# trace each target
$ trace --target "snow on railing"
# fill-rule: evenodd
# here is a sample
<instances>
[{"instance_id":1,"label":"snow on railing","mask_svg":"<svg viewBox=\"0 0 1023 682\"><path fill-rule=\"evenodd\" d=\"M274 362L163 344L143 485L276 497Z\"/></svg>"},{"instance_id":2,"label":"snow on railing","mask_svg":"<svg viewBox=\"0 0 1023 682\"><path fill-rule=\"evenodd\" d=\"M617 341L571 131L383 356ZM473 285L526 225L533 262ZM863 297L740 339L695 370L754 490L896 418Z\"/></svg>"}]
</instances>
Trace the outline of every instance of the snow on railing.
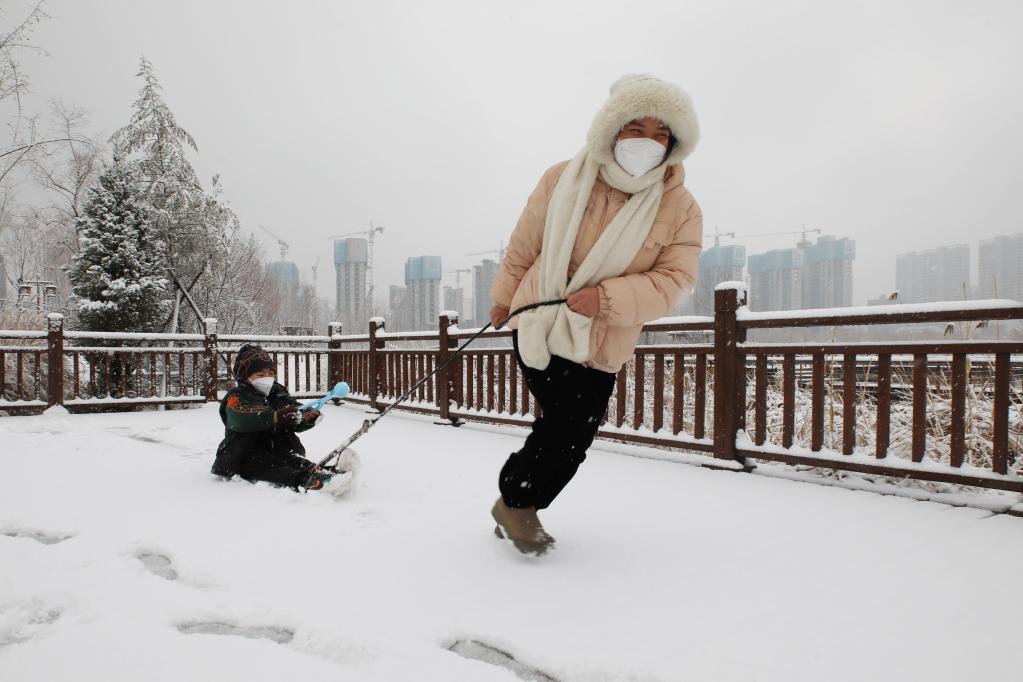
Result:
<instances>
[{"instance_id":1,"label":"snow on railing","mask_svg":"<svg viewBox=\"0 0 1023 682\"><path fill-rule=\"evenodd\" d=\"M0 412L6 410L23 409L28 408L32 409L39 408L43 408L47 406L47 401L43 400L9 400L0 395Z\"/></svg>"},{"instance_id":2,"label":"snow on railing","mask_svg":"<svg viewBox=\"0 0 1023 682\"><path fill-rule=\"evenodd\" d=\"M648 325L713 325L714 318L709 316L686 315L688 316L668 316L659 318L646 323Z\"/></svg>"},{"instance_id":3,"label":"snow on railing","mask_svg":"<svg viewBox=\"0 0 1023 682\"><path fill-rule=\"evenodd\" d=\"M404 340L410 340L419 339L430 340L438 338L438 331L428 331L388 332L384 331L382 332L377 332L376 337L379 338L393 338L400 337Z\"/></svg>"},{"instance_id":4,"label":"snow on railing","mask_svg":"<svg viewBox=\"0 0 1023 682\"><path fill-rule=\"evenodd\" d=\"M206 352L202 347L192 346L188 347L180 346L170 347L160 346L156 347L150 346L65 346L64 353L74 353L85 354L89 353L144 354L162 353L167 352L176 353L193 354Z\"/></svg>"},{"instance_id":5,"label":"snow on railing","mask_svg":"<svg viewBox=\"0 0 1023 682\"><path fill-rule=\"evenodd\" d=\"M273 335L230 334L218 335L218 341L248 343L246 342L267 343L327 343L334 337L328 336Z\"/></svg>"},{"instance_id":6,"label":"snow on railing","mask_svg":"<svg viewBox=\"0 0 1023 682\"><path fill-rule=\"evenodd\" d=\"M739 307L736 313L737 319L742 322L773 320L796 320L810 318L846 318L888 316L903 316L946 313L1023 310L1023 303L1017 301L1004 299L987 299L985 300L898 304L776 311L752 311L746 306Z\"/></svg>"},{"instance_id":7,"label":"snow on railing","mask_svg":"<svg viewBox=\"0 0 1023 682\"><path fill-rule=\"evenodd\" d=\"M206 402L206 397L202 394L188 394L177 396L139 397L122 398L118 397L94 397L67 399L61 404L66 407L80 407L128 404L139 405L164 405L168 404Z\"/></svg>"},{"instance_id":8,"label":"snow on railing","mask_svg":"<svg viewBox=\"0 0 1023 682\"><path fill-rule=\"evenodd\" d=\"M203 342L207 337L202 334L178 334L156 333L116 332L64 331L64 338L71 339L126 341L168 341L191 342Z\"/></svg>"},{"instance_id":9,"label":"snow on railing","mask_svg":"<svg viewBox=\"0 0 1023 682\"><path fill-rule=\"evenodd\" d=\"M48 335L46 331L22 330L0 330L0 339L46 339Z\"/></svg>"}]
</instances>

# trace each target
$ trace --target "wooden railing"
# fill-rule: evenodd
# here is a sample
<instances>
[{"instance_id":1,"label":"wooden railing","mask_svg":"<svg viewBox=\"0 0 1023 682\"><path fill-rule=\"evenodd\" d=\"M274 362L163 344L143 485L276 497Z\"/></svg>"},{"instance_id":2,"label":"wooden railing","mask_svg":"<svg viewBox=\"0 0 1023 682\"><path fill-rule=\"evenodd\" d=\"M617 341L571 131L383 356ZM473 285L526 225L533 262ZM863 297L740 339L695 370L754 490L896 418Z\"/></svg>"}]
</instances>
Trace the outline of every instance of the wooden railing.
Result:
<instances>
[{"instance_id":1,"label":"wooden railing","mask_svg":"<svg viewBox=\"0 0 1023 682\"><path fill-rule=\"evenodd\" d=\"M597 436L603 438L707 455L705 465L750 470L760 460L885 476L920 479L1023 492L1023 360L1023 341L959 341L867 343L775 343L746 341L752 330L763 329L1007 320L1023 321L1023 305L1005 301L772 313L749 312L741 286L717 290L715 317L664 319L645 326L646 339L617 374L614 391ZM390 333L381 318L371 320L367 334L345 336L334 322L325 336L217 335L215 320L206 320L206 335L111 334L64 331L61 316L53 315L47 332L0 332L0 413L32 412L58 403L72 410L129 409L142 405L213 401L234 384L230 369L242 343L260 343L275 360L279 380L297 397L318 396L339 380L348 381L353 392L349 400L379 410L394 402L422 378L441 368L398 408L437 416L441 422L471 421L527 426L539 412L514 356L508 330L485 332L475 344L444 366L456 347L476 331L459 329L455 316L442 315L436 332ZM679 343L671 334L698 339Z\"/></svg>"},{"instance_id":2,"label":"wooden railing","mask_svg":"<svg viewBox=\"0 0 1023 682\"><path fill-rule=\"evenodd\" d=\"M1022 491L1018 470L1023 458L1022 365L1011 356L1023 353L1022 341L964 341L861 343L745 343L746 336L752 329L1021 320L1023 308L1016 302L992 302L903 306L890 311L865 308L791 313L754 313L743 308L743 291L728 289L717 292L717 305L734 324L736 343L726 360L747 368L752 358L752 372L739 372L735 392L745 399L748 379L754 382L752 439L745 433L747 412L746 400L735 414L736 456L864 473ZM802 403L809 408L809 444L796 442L797 391L808 389ZM767 386L779 382L782 399L781 422L769 430ZM896 410L905 418L894 422L904 432L899 444L910 451L892 454L893 422ZM798 357L810 358L809 386L797 378L795 368ZM838 421L838 429L827 429L826 404L832 404L827 416ZM826 431L840 436L840 441L825 445ZM859 424L865 421L874 423L868 433L860 433ZM1010 414L1015 424L1010 432Z\"/></svg>"}]
</instances>

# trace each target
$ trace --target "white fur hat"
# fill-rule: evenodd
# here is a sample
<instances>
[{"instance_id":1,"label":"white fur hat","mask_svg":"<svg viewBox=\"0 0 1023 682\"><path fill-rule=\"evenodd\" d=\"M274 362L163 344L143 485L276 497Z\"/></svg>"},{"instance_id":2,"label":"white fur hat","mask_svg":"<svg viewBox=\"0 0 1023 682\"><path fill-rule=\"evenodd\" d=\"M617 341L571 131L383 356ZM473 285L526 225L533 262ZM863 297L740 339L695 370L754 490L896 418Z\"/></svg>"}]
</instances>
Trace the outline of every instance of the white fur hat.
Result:
<instances>
[{"instance_id":1,"label":"white fur hat","mask_svg":"<svg viewBox=\"0 0 1023 682\"><path fill-rule=\"evenodd\" d=\"M677 142L667 158L668 165L679 163L691 154L699 139L699 127L695 111L689 95L676 85L647 74L630 74L620 78L610 87L610 96L595 116L587 137L587 143L595 160L602 163L611 163L613 159L613 147L618 134L627 123L638 118L653 117L667 124Z\"/></svg>"}]
</instances>

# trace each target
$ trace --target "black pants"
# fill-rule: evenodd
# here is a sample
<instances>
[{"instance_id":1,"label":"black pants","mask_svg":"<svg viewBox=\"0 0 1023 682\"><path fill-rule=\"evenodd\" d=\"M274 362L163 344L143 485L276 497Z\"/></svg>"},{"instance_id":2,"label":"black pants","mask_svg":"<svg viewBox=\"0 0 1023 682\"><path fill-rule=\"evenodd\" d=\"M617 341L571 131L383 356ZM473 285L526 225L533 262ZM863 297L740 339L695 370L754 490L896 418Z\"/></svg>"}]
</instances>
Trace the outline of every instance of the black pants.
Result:
<instances>
[{"instance_id":1,"label":"black pants","mask_svg":"<svg viewBox=\"0 0 1023 682\"><path fill-rule=\"evenodd\" d=\"M284 487L298 487L304 484L309 477L312 463L301 457L292 454L280 456L269 453L256 451L243 458L240 473L242 478L251 481L266 481Z\"/></svg>"},{"instance_id":2,"label":"black pants","mask_svg":"<svg viewBox=\"0 0 1023 682\"><path fill-rule=\"evenodd\" d=\"M272 431L245 433L228 431L220 445L211 473L226 477L238 475L251 482L266 481L283 487L300 487L308 478L313 463L299 455L305 451L296 435L286 432L276 434Z\"/></svg>"},{"instance_id":3,"label":"black pants","mask_svg":"<svg viewBox=\"0 0 1023 682\"><path fill-rule=\"evenodd\" d=\"M522 448L510 456L500 472L499 488L507 506L519 508L526 507L547 508L575 474L595 436L614 387L615 375L584 366L554 355L547 368L541 371L525 366L519 354L516 334L513 338L517 360L532 395L541 407L542 416L534 421L531 432Z\"/></svg>"}]
</instances>

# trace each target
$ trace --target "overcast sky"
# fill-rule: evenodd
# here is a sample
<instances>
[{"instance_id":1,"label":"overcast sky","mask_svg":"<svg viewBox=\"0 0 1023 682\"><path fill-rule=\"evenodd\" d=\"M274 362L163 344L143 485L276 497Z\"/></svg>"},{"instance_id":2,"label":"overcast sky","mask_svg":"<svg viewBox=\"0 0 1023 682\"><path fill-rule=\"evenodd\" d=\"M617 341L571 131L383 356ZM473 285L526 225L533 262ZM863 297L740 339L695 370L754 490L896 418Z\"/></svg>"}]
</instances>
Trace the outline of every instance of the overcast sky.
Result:
<instances>
[{"instance_id":1,"label":"overcast sky","mask_svg":"<svg viewBox=\"0 0 1023 682\"><path fill-rule=\"evenodd\" d=\"M1019 0L963 2L901 0L774 2L648 0L644 2L256 2L252 0L49 0L50 18L33 35L49 55L25 59L37 102L56 97L90 110L93 130L107 134L127 122L140 81L135 76L140 54L152 60L170 106L200 146L192 160L205 181L220 172L228 201L249 229L261 223L288 239L305 277L320 256L319 286L332 295L333 277L328 236L367 228L370 220L387 228L377 248L377 292L400 280L407 255L441 255L446 271L478 261L463 254L495 248L509 235L529 193L546 167L575 155L610 83L624 73L650 72L690 91L701 122L702 142L687 162L687 185L703 208L707 245L714 229L748 235L810 227L857 240L854 304L893 288L895 253L1023 231L1019 207L1023 186L1023 4ZM748 254L792 245L798 237L744 238ZM6 20L24 3L4 1Z\"/></svg>"}]
</instances>

